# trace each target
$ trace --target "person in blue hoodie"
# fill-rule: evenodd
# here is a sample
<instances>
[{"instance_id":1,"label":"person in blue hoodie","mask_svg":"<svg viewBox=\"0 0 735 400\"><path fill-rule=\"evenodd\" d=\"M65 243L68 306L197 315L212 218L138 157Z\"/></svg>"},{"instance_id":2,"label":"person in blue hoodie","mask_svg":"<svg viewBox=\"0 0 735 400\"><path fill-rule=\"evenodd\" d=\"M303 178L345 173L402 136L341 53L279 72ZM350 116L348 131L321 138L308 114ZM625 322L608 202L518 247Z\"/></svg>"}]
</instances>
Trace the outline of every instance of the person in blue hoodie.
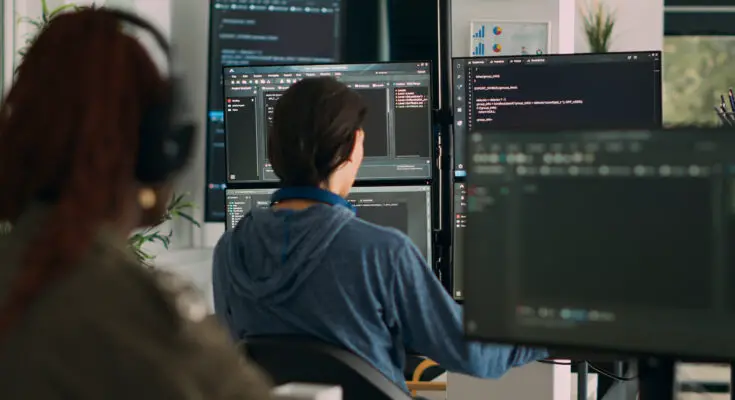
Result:
<instances>
[{"instance_id":1,"label":"person in blue hoodie","mask_svg":"<svg viewBox=\"0 0 735 400\"><path fill-rule=\"evenodd\" d=\"M360 219L346 198L355 181L363 156L363 142L370 133L361 130L367 110L359 94L332 78L321 77L304 79L290 87L277 102L268 139L268 157L282 188L273 194L271 208L253 210L221 238L215 249L213 276L215 310L235 339L278 334L308 336L343 347L362 357L401 387L406 388L403 371L407 348L433 359L448 370L483 378L499 378L510 369L549 356L546 350L506 345L490 345L468 342L463 337L462 309L445 290L418 249L405 234L397 230L376 225Z\"/></svg>"}]
</instances>

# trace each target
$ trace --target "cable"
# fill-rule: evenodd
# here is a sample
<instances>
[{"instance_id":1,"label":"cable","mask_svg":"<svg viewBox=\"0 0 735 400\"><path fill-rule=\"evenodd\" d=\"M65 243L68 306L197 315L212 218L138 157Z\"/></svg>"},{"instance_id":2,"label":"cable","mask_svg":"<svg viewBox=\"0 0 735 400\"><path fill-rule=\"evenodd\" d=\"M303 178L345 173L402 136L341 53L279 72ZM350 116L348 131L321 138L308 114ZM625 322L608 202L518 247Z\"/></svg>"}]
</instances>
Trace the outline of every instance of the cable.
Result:
<instances>
[{"instance_id":1,"label":"cable","mask_svg":"<svg viewBox=\"0 0 735 400\"><path fill-rule=\"evenodd\" d=\"M616 375L599 367L595 366L595 365L588 361L589 368L601 375L605 376L611 379L619 381L632 381L638 379L638 376L631 377L627 377Z\"/></svg>"}]
</instances>

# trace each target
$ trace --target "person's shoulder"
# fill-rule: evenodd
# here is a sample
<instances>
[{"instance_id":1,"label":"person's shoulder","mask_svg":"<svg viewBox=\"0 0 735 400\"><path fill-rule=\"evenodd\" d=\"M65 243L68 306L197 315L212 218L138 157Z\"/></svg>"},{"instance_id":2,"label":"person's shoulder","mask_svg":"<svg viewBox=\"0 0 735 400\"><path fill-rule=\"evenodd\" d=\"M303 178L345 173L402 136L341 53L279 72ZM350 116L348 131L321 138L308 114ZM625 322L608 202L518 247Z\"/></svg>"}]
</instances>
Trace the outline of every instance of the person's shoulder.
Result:
<instances>
[{"instance_id":1,"label":"person's shoulder","mask_svg":"<svg viewBox=\"0 0 735 400\"><path fill-rule=\"evenodd\" d=\"M346 228L345 235L341 235L344 245L360 249L362 253L366 252L376 254L393 269L407 268L412 269L418 266L425 268L425 259L411 238L403 232L395 228L382 226L356 217Z\"/></svg>"},{"instance_id":2,"label":"person's shoulder","mask_svg":"<svg viewBox=\"0 0 735 400\"><path fill-rule=\"evenodd\" d=\"M148 266L135 259L129 251L103 242L95 245L87 258L79 266L80 270L73 284L77 289L86 291L88 296L103 298L109 303L111 313L110 317L120 318L129 317L125 312L127 308L148 305L136 318L132 318L131 322L141 322L138 318L157 317L167 321L169 329L176 329L180 317L176 304L176 299L173 293L165 287L166 281L161 279L161 273L152 266Z\"/></svg>"},{"instance_id":3,"label":"person's shoulder","mask_svg":"<svg viewBox=\"0 0 735 400\"><path fill-rule=\"evenodd\" d=\"M345 227L343 233L346 234L340 236L345 239L354 242L365 248L379 248L395 252L402 250L411 245L412 241L406 234L395 228L382 226L359 218L353 218Z\"/></svg>"},{"instance_id":4,"label":"person's shoulder","mask_svg":"<svg viewBox=\"0 0 735 400\"><path fill-rule=\"evenodd\" d=\"M103 245L98 247L83 264L73 280L66 285L58 295L66 299L73 293L78 293L72 313L62 331L75 331L74 335L88 347L88 355L94 352L104 353L113 358L125 356L132 362L100 372L102 381L112 377L111 372L137 379L153 388L165 397L185 395L192 390L205 390L211 398L229 398L237 392L254 394L250 398L267 398L267 382L258 371L253 371L249 365L243 364L231 340L224 330L212 320L206 318L206 303L199 304L196 290L176 275L145 267L120 249ZM188 387L163 387L165 376L186 376L193 383ZM80 368L86 368L92 359L81 357L71 363ZM87 333L75 330L79 326L93 326L92 332ZM129 370L135 362L146 366L133 372ZM244 381L254 384L251 390L244 386Z\"/></svg>"}]
</instances>

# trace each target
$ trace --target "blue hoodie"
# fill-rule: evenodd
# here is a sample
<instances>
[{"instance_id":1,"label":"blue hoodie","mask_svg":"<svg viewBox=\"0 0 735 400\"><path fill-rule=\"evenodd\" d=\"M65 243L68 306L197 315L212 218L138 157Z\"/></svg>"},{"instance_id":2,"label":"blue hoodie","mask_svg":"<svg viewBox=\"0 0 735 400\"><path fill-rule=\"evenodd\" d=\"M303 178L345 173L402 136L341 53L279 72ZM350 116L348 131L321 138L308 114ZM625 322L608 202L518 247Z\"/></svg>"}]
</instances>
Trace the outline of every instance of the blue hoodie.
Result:
<instances>
[{"instance_id":1,"label":"blue hoodie","mask_svg":"<svg viewBox=\"0 0 735 400\"><path fill-rule=\"evenodd\" d=\"M257 209L246 215L233 230L226 232L215 248L213 277L215 310L237 341L248 336L284 334L309 336L346 348L368 361L398 385L406 389L403 371L407 348L433 359L448 370L484 378L498 378L511 368L547 357L545 350L499 345L485 345L467 342L463 339L462 309L449 295L435 276L419 251L406 235L394 229L378 226L360 219L347 207L318 204L300 211L277 209Z\"/></svg>"}]
</instances>

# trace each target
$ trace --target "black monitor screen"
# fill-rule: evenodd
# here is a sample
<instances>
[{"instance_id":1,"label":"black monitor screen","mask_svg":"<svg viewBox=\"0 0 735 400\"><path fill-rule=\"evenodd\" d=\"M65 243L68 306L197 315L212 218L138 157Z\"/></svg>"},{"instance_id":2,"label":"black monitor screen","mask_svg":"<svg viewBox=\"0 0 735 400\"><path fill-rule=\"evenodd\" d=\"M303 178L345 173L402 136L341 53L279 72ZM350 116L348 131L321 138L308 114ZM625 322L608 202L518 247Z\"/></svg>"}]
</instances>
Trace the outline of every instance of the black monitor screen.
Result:
<instances>
[{"instance_id":1,"label":"black monitor screen","mask_svg":"<svg viewBox=\"0 0 735 400\"><path fill-rule=\"evenodd\" d=\"M468 335L484 339L594 348L622 351L734 358L735 310L735 137L731 131L673 130L583 133L471 133L469 148L467 223L464 237L463 286Z\"/></svg>"},{"instance_id":2,"label":"black monitor screen","mask_svg":"<svg viewBox=\"0 0 735 400\"><path fill-rule=\"evenodd\" d=\"M472 58L453 59L455 135L454 146L455 176L465 176L464 142L465 132L480 130L524 129L653 129L661 127L661 52L635 52L628 53L584 54Z\"/></svg>"},{"instance_id":3,"label":"black monitor screen","mask_svg":"<svg viewBox=\"0 0 735 400\"><path fill-rule=\"evenodd\" d=\"M357 216L367 221L375 224L394 228L408 235L428 260L432 260L432 226L431 203L431 186L387 186L383 187L353 187L348 199L357 209ZM270 198L275 189L226 189L227 204L227 230L232 229L246 213L255 208L265 208L270 207Z\"/></svg>"},{"instance_id":4,"label":"black monitor screen","mask_svg":"<svg viewBox=\"0 0 735 400\"><path fill-rule=\"evenodd\" d=\"M223 221L225 217L223 206L226 177L222 81L222 66L227 65L250 65L284 63L324 63L333 62L340 59L340 43L342 24L342 0L282 0L269 2L261 0L210 0L210 23L207 143L207 207L204 214L208 221Z\"/></svg>"},{"instance_id":5,"label":"black monitor screen","mask_svg":"<svg viewBox=\"0 0 735 400\"><path fill-rule=\"evenodd\" d=\"M379 180L427 179L431 177L432 167L431 84L430 63L426 62L407 63L250 67L225 67L225 115L228 182L239 183L278 180L266 156L266 147L268 130L274 108L281 94L294 82L307 77L330 76L342 81L361 95L368 107L368 113L363 128L365 132L364 159L357 178L364 181Z\"/></svg>"}]
</instances>

